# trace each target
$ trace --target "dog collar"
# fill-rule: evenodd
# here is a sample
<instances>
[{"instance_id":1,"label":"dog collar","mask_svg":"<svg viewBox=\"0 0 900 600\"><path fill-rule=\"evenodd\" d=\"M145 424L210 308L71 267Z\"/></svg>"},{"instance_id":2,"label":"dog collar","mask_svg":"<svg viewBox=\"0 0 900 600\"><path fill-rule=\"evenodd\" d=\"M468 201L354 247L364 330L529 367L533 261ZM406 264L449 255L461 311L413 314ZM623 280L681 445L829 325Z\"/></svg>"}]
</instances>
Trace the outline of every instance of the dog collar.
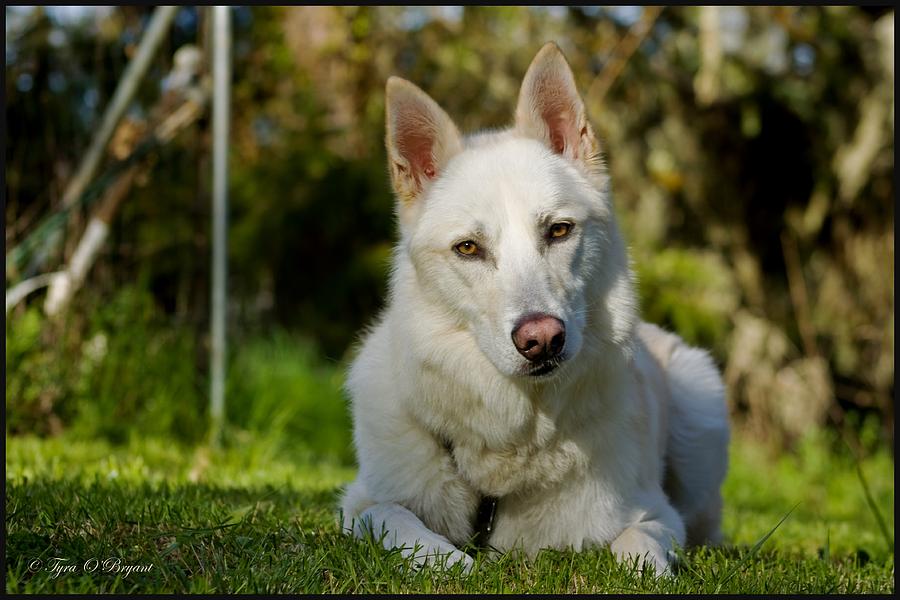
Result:
<instances>
[{"instance_id":1,"label":"dog collar","mask_svg":"<svg viewBox=\"0 0 900 600\"><path fill-rule=\"evenodd\" d=\"M473 525L474 533L470 544L479 549L484 549L488 547L488 542L493 529L496 512L499 498L494 496L484 496L482 495L477 509L475 519Z\"/></svg>"},{"instance_id":2,"label":"dog collar","mask_svg":"<svg viewBox=\"0 0 900 600\"><path fill-rule=\"evenodd\" d=\"M493 530L499 499L498 497L479 493L480 498L473 522L473 536L469 539L469 544L476 549L482 550L488 548L489 544L489 539ZM444 447L459 472L453 453L453 442L446 438L442 438Z\"/></svg>"}]
</instances>

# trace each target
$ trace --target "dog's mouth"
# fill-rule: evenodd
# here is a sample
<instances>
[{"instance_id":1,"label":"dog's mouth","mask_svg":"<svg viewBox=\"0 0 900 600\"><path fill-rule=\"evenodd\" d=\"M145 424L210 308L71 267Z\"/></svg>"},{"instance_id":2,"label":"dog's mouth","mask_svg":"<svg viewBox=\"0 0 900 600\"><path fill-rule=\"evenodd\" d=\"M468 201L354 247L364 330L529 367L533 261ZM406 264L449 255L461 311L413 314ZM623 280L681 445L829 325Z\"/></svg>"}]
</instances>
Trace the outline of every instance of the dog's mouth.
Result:
<instances>
[{"instance_id":1,"label":"dog's mouth","mask_svg":"<svg viewBox=\"0 0 900 600\"><path fill-rule=\"evenodd\" d=\"M549 360L536 364L530 365L526 372L526 374L530 377L538 379L546 377L555 372L563 361L565 357L560 357Z\"/></svg>"}]
</instances>

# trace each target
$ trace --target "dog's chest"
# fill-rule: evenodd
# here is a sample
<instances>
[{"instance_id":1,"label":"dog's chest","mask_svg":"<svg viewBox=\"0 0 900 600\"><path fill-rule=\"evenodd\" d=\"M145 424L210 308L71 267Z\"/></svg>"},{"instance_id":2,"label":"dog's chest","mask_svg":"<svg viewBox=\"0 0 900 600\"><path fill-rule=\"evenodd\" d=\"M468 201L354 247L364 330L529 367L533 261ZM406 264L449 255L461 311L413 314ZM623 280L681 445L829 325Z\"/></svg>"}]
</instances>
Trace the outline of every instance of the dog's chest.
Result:
<instances>
[{"instance_id":1,"label":"dog's chest","mask_svg":"<svg viewBox=\"0 0 900 600\"><path fill-rule=\"evenodd\" d=\"M523 494L555 484L572 474L573 470L587 463L587 459L577 445L570 439L545 415L538 413L534 418L534 422L518 436L512 436L509 442L498 447L490 447L481 439L459 440L455 441L452 448L452 457L461 477L482 495L501 497L514 493Z\"/></svg>"},{"instance_id":2,"label":"dog's chest","mask_svg":"<svg viewBox=\"0 0 900 600\"><path fill-rule=\"evenodd\" d=\"M499 529L516 528L517 521L507 513L516 505L540 494L570 475L579 461L573 446L552 439L540 447L534 444L501 450L476 449L468 445L455 446L449 439L438 439L449 459L458 484L471 492L464 506L448 497L434 505L423 519L431 528L445 535L457 544L472 543L477 547L492 543L497 534L510 535L509 531L500 533ZM463 508L465 527L460 528L459 513L451 518L449 514Z\"/></svg>"},{"instance_id":3,"label":"dog's chest","mask_svg":"<svg viewBox=\"0 0 900 600\"><path fill-rule=\"evenodd\" d=\"M553 406L544 406L517 390L495 386L481 388L492 390L488 394L477 397L458 386L448 385L445 379L424 374L421 399L411 406L416 418L442 442L450 442L452 456L461 479L482 495L502 497L511 493L526 493L530 488L550 486L568 476L574 468L587 463L587 457L574 441L572 428ZM427 390L441 389L442 395L428 394Z\"/></svg>"}]
</instances>

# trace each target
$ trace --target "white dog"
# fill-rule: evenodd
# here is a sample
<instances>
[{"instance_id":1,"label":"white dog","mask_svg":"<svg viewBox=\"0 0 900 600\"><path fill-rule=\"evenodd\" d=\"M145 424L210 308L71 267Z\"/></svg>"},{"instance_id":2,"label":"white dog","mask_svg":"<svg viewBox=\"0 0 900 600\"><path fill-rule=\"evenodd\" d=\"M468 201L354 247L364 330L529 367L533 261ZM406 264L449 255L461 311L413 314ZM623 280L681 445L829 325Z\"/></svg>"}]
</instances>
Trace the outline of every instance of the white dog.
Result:
<instances>
[{"instance_id":1,"label":"white dog","mask_svg":"<svg viewBox=\"0 0 900 600\"><path fill-rule=\"evenodd\" d=\"M423 90L398 77L388 79L386 95L386 143L400 232L394 254L388 306L367 335L348 376L359 472L342 499L344 527L359 536L369 530L419 563L433 559L472 562L462 550L469 542L501 551L519 549L533 556L540 548L583 548L609 544L615 555L667 570L674 546L720 541L721 485L727 469L728 419L721 378L709 355L653 325L640 322L629 258L610 203L606 170L568 64L556 45L548 42L535 57L522 83L512 128L463 138L447 114Z\"/></svg>"}]
</instances>

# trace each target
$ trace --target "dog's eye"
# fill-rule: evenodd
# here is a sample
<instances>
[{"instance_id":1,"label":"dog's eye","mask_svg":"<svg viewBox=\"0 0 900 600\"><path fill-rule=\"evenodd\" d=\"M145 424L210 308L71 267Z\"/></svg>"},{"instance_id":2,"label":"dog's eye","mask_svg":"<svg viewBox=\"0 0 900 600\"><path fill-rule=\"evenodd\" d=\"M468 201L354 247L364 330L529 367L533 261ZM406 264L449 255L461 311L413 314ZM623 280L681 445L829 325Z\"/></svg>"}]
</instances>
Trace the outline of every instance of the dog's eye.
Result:
<instances>
[{"instance_id":1,"label":"dog's eye","mask_svg":"<svg viewBox=\"0 0 900 600\"><path fill-rule=\"evenodd\" d=\"M548 231L548 237L551 239L559 239L568 236L573 226L571 223L562 222L551 225Z\"/></svg>"},{"instance_id":2,"label":"dog's eye","mask_svg":"<svg viewBox=\"0 0 900 600\"><path fill-rule=\"evenodd\" d=\"M475 256L479 253L479 249L477 245L471 240L461 242L454 247L456 251L460 254L464 256Z\"/></svg>"}]
</instances>

